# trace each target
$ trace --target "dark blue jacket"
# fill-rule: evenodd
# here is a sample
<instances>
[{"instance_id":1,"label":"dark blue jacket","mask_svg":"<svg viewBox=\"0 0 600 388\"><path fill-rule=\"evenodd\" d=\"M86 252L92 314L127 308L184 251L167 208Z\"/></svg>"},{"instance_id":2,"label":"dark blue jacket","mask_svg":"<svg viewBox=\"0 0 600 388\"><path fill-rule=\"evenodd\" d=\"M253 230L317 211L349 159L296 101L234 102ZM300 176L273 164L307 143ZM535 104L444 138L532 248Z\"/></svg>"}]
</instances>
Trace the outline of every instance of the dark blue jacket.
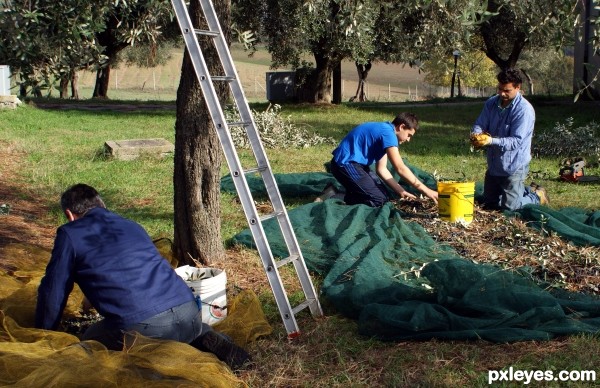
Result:
<instances>
[{"instance_id":1,"label":"dark blue jacket","mask_svg":"<svg viewBox=\"0 0 600 388\"><path fill-rule=\"evenodd\" d=\"M168 262L161 256L145 230L138 224L102 208L93 208L82 217L58 228L51 258L38 290L38 297L35 323L38 328L55 330L58 326L69 295L76 282L93 306L109 323L123 329L142 321L175 306L194 300L193 293L182 279L177 275Z\"/></svg>"}]
</instances>

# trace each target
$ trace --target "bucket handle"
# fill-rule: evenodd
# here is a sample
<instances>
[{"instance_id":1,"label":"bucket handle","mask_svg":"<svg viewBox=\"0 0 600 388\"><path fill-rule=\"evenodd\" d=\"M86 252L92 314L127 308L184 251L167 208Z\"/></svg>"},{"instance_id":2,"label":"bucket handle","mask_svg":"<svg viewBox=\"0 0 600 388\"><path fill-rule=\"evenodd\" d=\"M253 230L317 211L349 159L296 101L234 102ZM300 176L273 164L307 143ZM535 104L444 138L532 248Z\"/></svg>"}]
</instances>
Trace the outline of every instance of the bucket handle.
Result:
<instances>
[{"instance_id":1,"label":"bucket handle","mask_svg":"<svg viewBox=\"0 0 600 388\"><path fill-rule=\"evenodd\" d=\"M210 306L212 308L222 310L227 310L228 306L227 305L223 306L220 306L208 303L202 301L200 302L204 305Z\"/></svg>"}]
</instances>

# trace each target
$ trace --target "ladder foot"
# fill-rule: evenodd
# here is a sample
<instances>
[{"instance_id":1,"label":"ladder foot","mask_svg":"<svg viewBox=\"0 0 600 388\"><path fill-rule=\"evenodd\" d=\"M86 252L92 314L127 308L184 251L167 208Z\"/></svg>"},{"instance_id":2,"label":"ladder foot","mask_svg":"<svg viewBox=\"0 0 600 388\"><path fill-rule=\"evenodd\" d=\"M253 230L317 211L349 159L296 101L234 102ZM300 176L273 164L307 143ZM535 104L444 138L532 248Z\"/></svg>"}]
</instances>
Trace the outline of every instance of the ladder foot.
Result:
<instances>
[{"instance_id":1,"label":"ladder foot","mask_svg":"<svg viewBox=\"0 0 600 388\"><path fill-rule=\"evenodd\" d=\"M299 331L295 331L297 332L288 333L288 340L293 340L297 338L301 335L301 332Z\"/></svg>"}]
</instances>

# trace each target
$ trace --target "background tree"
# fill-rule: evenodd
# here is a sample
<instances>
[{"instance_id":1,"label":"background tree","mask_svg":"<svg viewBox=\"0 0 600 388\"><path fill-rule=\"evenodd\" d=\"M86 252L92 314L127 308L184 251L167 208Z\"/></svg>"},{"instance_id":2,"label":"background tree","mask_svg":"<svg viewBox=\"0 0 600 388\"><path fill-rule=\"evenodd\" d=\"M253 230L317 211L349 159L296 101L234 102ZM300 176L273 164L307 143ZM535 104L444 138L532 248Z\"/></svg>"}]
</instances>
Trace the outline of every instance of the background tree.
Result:
<instances>
[{"instance_id":1,"label":"background tree","mask_svg":"<svg viewBox=\"0 0 600 388\"><path fill-rule=\"evenodd\" d=\"M496 75L498 71L496 66L482 51L468 51L466 52L461 52L460 59L458 62L458 70L460 74L462 88L494 88L497 84ZM440 58L433 57L426 61L422 67L425 74L424 81L432 85L451 87L451 81L454 70L454 61L452 55L445 55Z\"/></svg>"},{"instance_id":2,"label":"background tree","mask_svg":"<svg viewBox=\"0 0 600 388\"><path fill-rule=\"evenodd\" d=\"M93 93L94 98L107 98L111 67L118 62L118 53L130 45L139 44L156 45L161 36L163 28L172 22L172 7L169 1L161 0L115 0L109 2L109 6L103 17L104 29L96 34L96 39L99 45L103 48L102 53L106 58L104 62L97 64L95 87Z\"/></svg>"},{"instance_id":3,"label":"background tree","mask_svg":"<svg viewBox=\"0 0 600 388\"><path fill-rule=\"evenodd\" d=\"M66 97L69 80L73 82L72 97L77 98L76 72L94 63L101 63L104 59L94 35L104 28L101 20L106 8L102 1L95 3L76 0L55 1L43 0L33 1L15 0L4 3L3 16L0 20L0 62L8 65L20 81L20 95L24 96L30 91L40 97L44 89L50 93L55 80L60 80L60 97Z\"/></svg>"},{"instance_id":4,"label":"background tree","mask_svg":"<svg viewBox=\"0 0 600 388\"><path fill-rule=\"evenodd\" d=\"M533 0L529 1L511 0L488 0L487 11L492 16L480 23L474 32L481 37L480 49L500 68L515 67L522 52L526 49L532 50L553 47L557 49L572 44L574 30L573 26L576 19L575 6L578 0L574 4L573 0Z\"/></svg>"},{"instance_id":5,"label":"background tree","mask_svg":"<svg viewBox=\"0 0 600 388\"><path fill-rule=\"evenodd\" d=\"M312 102L330 102L331 73L344 58L355 62L359 79L359 87L355 99L359 101L364 99L364 83L372 63L379 61L415 64L420 60L435 52L451 52L459 43L467 41L469 30L465 27L485 18L486 6L467 0L414 0L399 2L392 2L380 0L348 1L339 0L319 1L285 0L234 0L234 19L241 28L256 31L260 41L266 42L266 46L272 57L272 68L287 66L297 69L307 66L305 54L313 55L316 68L303 79L307 85L314 85L315 89L308 91L306 100Z\"/></svg>"},{"instance_id":6,"label":"background tree","mask_svg":"<svg viewBox=\"0 0 600 388\"><path fill-rule=\"evenodd\" d=\"M519 67L525 75L527 80L528 94L567 94L571 92L573 83L571 77L564 77L574 73L574 61L572 56L565 55L564 49L557 51L551 48L523 51L519 61Z\"/></svg>"},{"instance_id":7,"label":"background tree","mask_svg":"<svg viewBox=\"0 0 600 388\"><path fill-rule=\"evenodd\" d=\"M379 8L374 43L374 49L366 60L368 64L379 61L387 63L406 63L412 66L417 66L426 61L437 58L446 58L454 49L467 46L472 26L478 21L484 20L487 16L485 7L463 0L444 0L440 1L422 0L414 0L407 2L381 2L377 4ZM359 71L359 87L353 100L364 101L364 82L368 74L370 66L361 71L358 66L365 67L359 60L356 64Z\"/></svg>"},{"instance_id":8,"label":"background tree","mask_svg":"<svg viewBox=\"0 0 600 388\"><path fill-rule=\"evenodd\" d=\"M289 66L294 69L305 68L298 83L302 85L304 101L331 103L331 75L343 58L352 58L363 63L373 48L374 37L373 32L377 9L373 7L374 1L342 1L338 0L318 1L286 0L233 0L235 23L242 30L254 30L258 39L255 43L265 42L266 46L272 57L272 68ZM307 61L307 53L314 59L314 70Z\"/></svg>"},{"instance_id":9,"label":"background tree","mask_svg":"<svg viewBox=\"0 0 600 388\"><path fill-rule=\"evenodd\" d=\"M184 55L179 88L177 92L177 109L175 129L174 192L174 251L181 263L194 265L193 259L205 264L223 259L225 255L220 228L220 179L222 158L221 145L208 110L187 50ZM223 74L218 55L210 38L198 36L200 43L210 74L217 75ZM228 0L214 0L213 4L217 13L223 32L229 42L230 30L229 25L230 17ZM190 1L189 12L194 27L207 30L198 1ZM229 95L229 87L224 83L216 83L215 87L222 105Z\"/></svg>"},{"instance_id":10,"label":"background tree","mask_svg":"<svg viewBox=\"0 0 600 388\"><path fill-rule=\"evenodd\" d=\"M98 71L93 97L107 98L110 70L116 62L118 52L129 46L139 43L156 44L161 37L163 28L171 23L171 4L164 0L69 0L61 1L39 0L33 1L17 0L5 2L3 16L0 20L0 59L11 67L19 76L22 95L29 89L39 96L44 88L49 91L57 80L60 84L61 97L66 97L66 90L69 80L76 81L77 71L86 68L94 68ZM76 86L73 94L76 98Z\"/></svg>"}]
</instances>

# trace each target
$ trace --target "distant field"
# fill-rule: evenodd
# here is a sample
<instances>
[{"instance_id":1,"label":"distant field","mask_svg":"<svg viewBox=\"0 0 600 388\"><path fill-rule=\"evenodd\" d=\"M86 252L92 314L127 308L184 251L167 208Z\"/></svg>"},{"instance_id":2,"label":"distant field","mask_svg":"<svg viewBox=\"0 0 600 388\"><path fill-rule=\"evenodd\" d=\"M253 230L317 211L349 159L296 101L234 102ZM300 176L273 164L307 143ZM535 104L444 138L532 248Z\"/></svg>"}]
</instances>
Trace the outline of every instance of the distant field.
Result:
<instances>
[{"instance_id":1,"label":"distant field","mask_svg":"<svg viewBox=\"0 0 600 388\"><path fill-rule=\"evenodd\" d=\"M114 98L145 100L174 100L179 81L183 54L183 49L173 51L172 58L166 65L157 67L153 69L121 66L111 71L109 90L109 97ZM368 77L367 92L369 100L378 101L396 101L419 100L432 95L440 95L443 90L433 90L423 83L423 75L417 70L401 64L390 64L378 63L373 65ZM251 101L266 101L266 73L270 71L281 71L289 69L270 69L270 54L265 50L258 51L250 58L240 45L233 45L232 54L247 97ZM345 60L342 64L342 97L345 102L355 94L357 86L357 73L353 62ZM80 72L80 93L82 98L91 98L95 81L95 73L89 72ZM445 94L450 94L446 87Z\"/></svg>"}]
</instances>

